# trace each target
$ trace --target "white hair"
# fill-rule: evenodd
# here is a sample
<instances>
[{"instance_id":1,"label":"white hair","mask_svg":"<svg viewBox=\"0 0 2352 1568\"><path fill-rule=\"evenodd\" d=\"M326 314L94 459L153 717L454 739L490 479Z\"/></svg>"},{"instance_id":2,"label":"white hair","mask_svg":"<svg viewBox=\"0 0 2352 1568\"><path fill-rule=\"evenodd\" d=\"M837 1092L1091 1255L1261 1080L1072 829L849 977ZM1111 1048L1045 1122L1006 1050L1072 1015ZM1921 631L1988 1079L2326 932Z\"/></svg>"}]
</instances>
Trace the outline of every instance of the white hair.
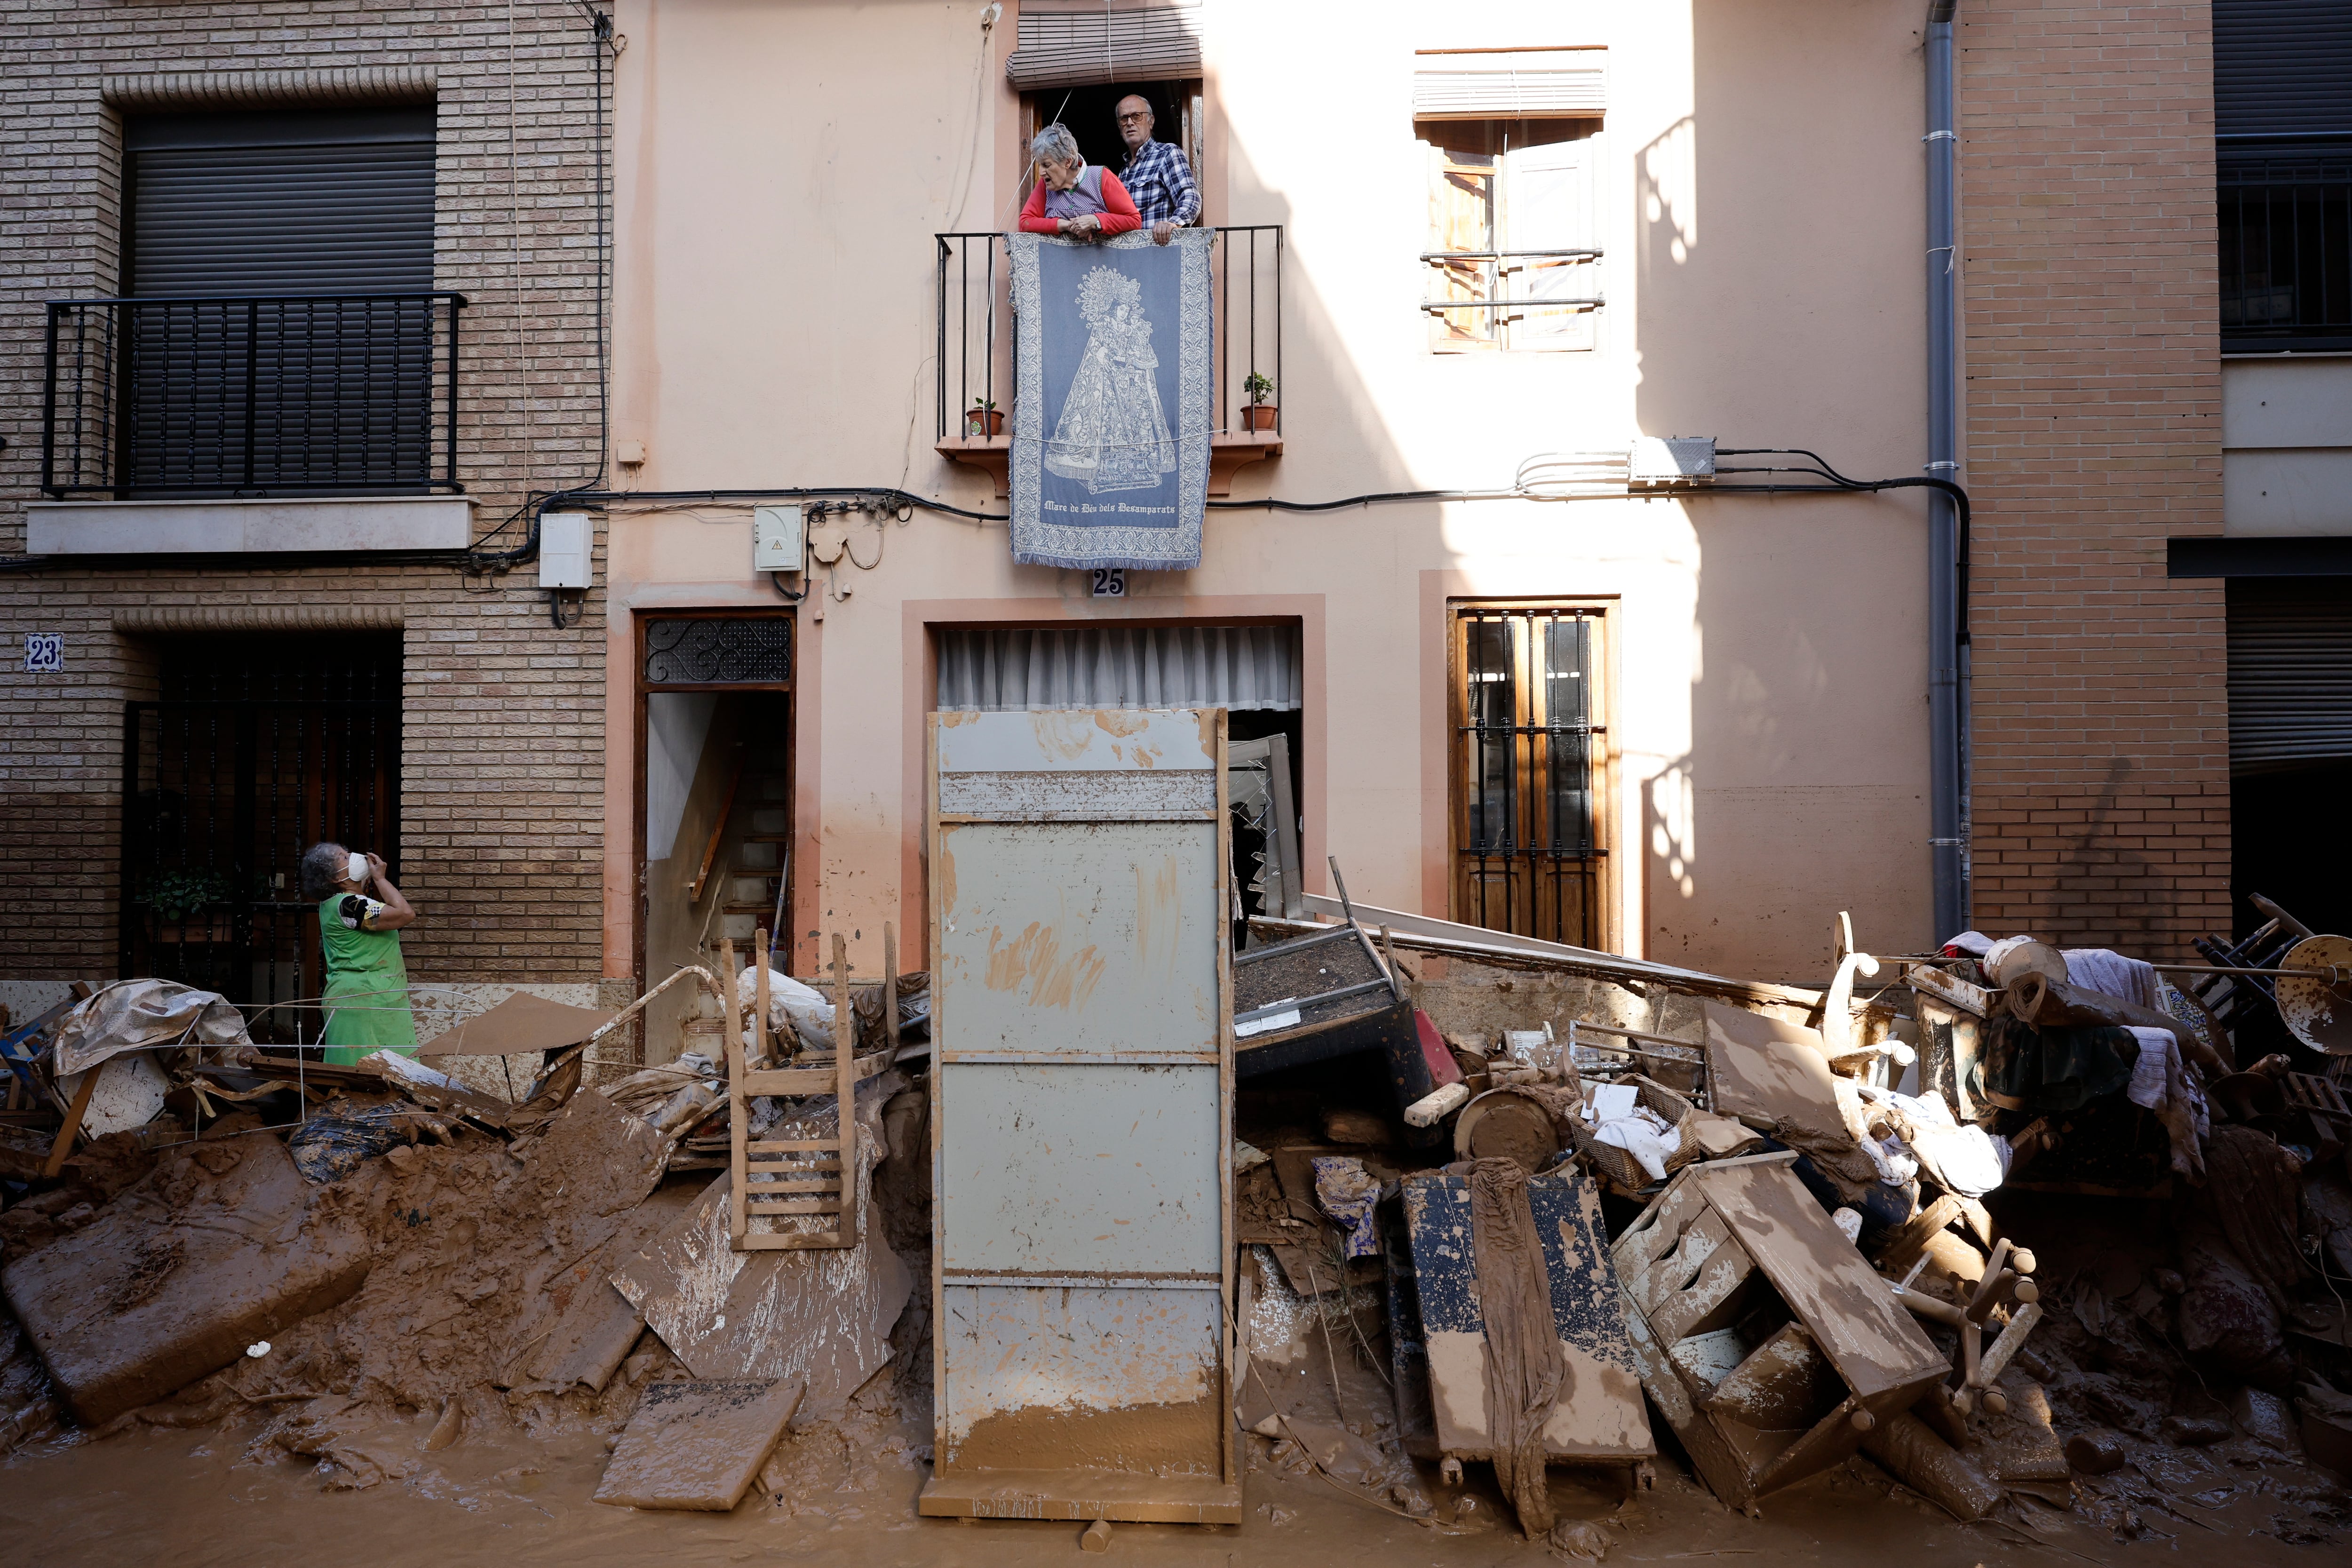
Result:
<instances>
[{"instance_id":1,"label":"white hair","mask_svg":"<svg viewBox=\"0 0 2352 1568\"><path fill-rule=\"evenodd\" d=\"M1031 151L1034 158L1042 163L1083 163L1083 157L1075 135L1064 124L1054 122L1045 127L1032 139Z\"/></svg>"}]
</instances>

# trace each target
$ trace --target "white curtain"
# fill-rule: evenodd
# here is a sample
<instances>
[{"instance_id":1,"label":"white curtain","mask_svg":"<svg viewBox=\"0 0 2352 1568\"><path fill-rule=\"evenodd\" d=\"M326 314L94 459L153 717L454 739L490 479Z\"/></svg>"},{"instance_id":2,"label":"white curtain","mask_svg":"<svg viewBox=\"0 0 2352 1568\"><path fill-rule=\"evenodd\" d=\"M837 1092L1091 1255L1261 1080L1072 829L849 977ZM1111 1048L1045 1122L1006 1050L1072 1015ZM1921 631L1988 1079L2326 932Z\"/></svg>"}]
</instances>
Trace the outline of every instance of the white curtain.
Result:
<instances>
[{"instance_id":1,"label":"white curtain","mask_svg":"<svg viewBox=\"0 0 2352 1568\"><path fill-rule=\"evenodd\" d=\"M1126 625L1072 628L945 628L939 630L938 706L940 710L967 711L1220 707L1239 710L1296 710L1301 707L1300 635L1296 626L1195 626Z\"/></svg>"}]
</instances>

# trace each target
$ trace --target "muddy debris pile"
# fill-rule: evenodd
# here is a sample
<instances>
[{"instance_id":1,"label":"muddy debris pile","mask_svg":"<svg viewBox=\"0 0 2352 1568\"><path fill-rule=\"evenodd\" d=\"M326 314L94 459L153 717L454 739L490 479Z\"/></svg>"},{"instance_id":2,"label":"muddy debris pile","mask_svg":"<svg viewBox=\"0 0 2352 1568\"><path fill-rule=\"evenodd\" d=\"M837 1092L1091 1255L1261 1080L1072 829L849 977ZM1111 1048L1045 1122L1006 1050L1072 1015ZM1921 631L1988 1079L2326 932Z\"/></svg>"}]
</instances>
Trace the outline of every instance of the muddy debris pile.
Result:
<instances>
[{"instance_id":1,"label":"muddy debris pile","mask_svg":"<svg viewBox=\"0 0 2352 1568\"><path fill-rule=\"evenodd\" d=\"M1422 920L1394 928L1255 919L1233 967L1231 1437L1268 1488L1248 1529L1293 1528L1297 1484L1449 1538L1512 1530L1565 1557L1600 1558L1663 1506L1767 1513L1802 1490L1900 1498L2013 1544L2261 1530L2292 1542L2336 1540L2352 1473L2352 1114L2345 1109L2352 950L2287 918L2182 967L1964 932L1937 952L1878 959L1841 931L1826 986L1746 982ZM631 1016L563 1024L571 1043L421 1059L382 1054L346 1068L252 1042L220 999L159 982L119 982L0 1040L15 1085L0 1148L0 1450L146 1427L221 1427L253 1458L308 1465L324 1488L426 1487L466 1448L595 1433L608 1449L599 1502L859 1520L886 1469L915 1478L932 1459L932 1174L927 976L825 993L725 951L719 973L679 972L711 999L673 1060L583 1084L588 1048Z\"/></svg>"},{"instance_id":2,"label":"muddy debris pile","mask_svg":"<svg viewBox=\"0 0 2352 1568\"><path fill-rule=\"evenodd\" d=\"M2352 950L2276 912L2271 928L2233 948L2209 938L2202 964L2158 968L2121 954L1964 933L1938 952L1882 962L1843 939L1825 989L1738 984L1429 921L1350 935L1295 921L1259 921L1238 964L1240 1118L1234 1229L1243 1251L1243 1423L1268 1458L1445 1528L1476 1511L1476 1493L1453 1489L1465 1464L1490 1466L1504 1504L1531 1538L1559 1526L1530 1469L1580 1473L1630 1499L1677 1461L1723 1504L1755 1512L1805 1481L1861 1476L2018 1542L2078 1531L2194 1535L2234 1500L2261 1500L2282 1539L2324 1541L2346 1521L2352 1354L2342 1302L2352 1279L2352 1117L2343 1106L2352 1048L2294 989L2352 986ZM1357 994L1317 1027L1316 987ZM1394 989L1363 996L1363 957ZM1250 1038L1252 1001L1282 1027ZM1283 976L1252 994L1251 968Z\"/></svg>"},{"instance_id":3,"label":"muddy debris pile","mask_svg":"<svg viewBox=\"0 0 2352 1568\"><path fill-rule=\"evenodd\" d=\"M136 1426L235 1426L251 1458L302 1460L332 1489L419 1479L471 1434L513 1438L599 1430L617 1455L604 1500L640 1507L732 1509L796 1431L854 1420L895 1427L927 1401L928 1361L894 1335L928 1258L928 1163L891 1152L919 1150L923 1095L889 1064L897 1045L857 1063L850 1196L862 1220L849 1247L742 1251L730 1244L729 1120L740 1100L772 1138L839 1139L835 1097L730 1099L724 1069L698 1056L583 1088L583 1042L532 1058L532 1075L510 1101L482 1093L411 1058L380 1054L352 1068L180 1030L164 1049L134 1027L127 1049L167 1088L140 1125L84 1137L72 1126L74 1046L91 1047L103 991L29 1032L28 1079L65 1102L35 1169L7 1168L0 1234L0 1292L8 1312L0 1373L0 1452L38 1437L100 1436ZM146 1009L180 1016L226 1004L162 983L139 983ZM903 1441L884 1452L912 1466L919 1448ZM719 1172L693 1152L717 1144Z\"/></svg>"}]
</instances>

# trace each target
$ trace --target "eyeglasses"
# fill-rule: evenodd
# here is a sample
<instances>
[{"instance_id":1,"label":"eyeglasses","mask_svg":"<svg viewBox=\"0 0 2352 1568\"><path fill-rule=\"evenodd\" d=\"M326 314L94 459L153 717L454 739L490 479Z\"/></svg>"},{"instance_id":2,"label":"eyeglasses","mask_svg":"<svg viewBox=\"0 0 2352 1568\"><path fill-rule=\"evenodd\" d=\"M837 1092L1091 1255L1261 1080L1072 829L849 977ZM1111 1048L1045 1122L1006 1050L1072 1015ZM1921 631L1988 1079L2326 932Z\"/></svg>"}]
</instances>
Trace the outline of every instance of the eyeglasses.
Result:
<instances>
[{"instance_id":1,"label":"eyeglasses","mask_svg":"<svg viewBox=\"0 0 2352 1568\"><path fill-rule=\"evenodd\" d=\"M1148 121L1152 118L1149 111L1138 111L1116 116L1118 122L1122 124L1138 121Z\"/></svg>"}]
</instances>

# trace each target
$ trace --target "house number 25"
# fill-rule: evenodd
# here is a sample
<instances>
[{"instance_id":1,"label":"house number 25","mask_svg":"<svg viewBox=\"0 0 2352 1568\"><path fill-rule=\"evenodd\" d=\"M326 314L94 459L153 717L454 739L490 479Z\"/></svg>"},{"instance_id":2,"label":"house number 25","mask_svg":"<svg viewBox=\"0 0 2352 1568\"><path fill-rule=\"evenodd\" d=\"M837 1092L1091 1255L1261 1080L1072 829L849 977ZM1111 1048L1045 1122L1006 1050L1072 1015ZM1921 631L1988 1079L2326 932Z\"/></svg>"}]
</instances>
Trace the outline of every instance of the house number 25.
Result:
<instances>
[{"instance_id":1,"label":"house number 25","mask_svg":"<svg viewBox=\"0 0 2352 1568\"><path fill-rule=\"evenodd\" d=\"M1092 568L1092 596L1097 598L1115 598L1127 596L1127 583L1124 568Z\"/></svg>"}]
</instances>

